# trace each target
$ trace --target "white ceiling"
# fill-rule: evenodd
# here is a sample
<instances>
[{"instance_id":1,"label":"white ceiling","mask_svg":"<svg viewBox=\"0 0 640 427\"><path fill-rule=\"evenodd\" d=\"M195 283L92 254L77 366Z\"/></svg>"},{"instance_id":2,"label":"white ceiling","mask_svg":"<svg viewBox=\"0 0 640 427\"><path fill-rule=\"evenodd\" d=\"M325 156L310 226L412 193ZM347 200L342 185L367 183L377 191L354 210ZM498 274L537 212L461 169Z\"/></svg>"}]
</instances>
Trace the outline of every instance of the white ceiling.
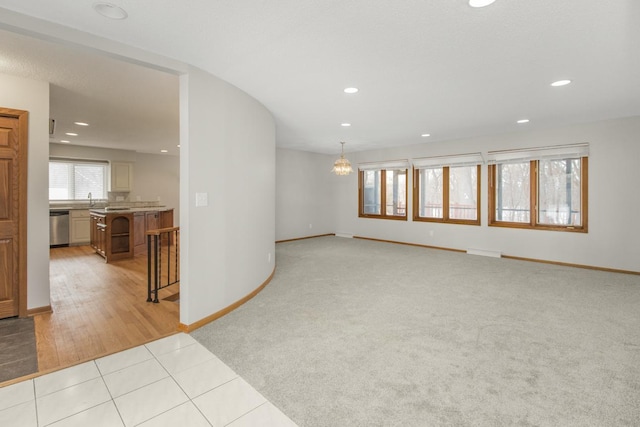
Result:
<instances>
[{"instance_id":1,"label":"white ceiling","mask_svg":"<svg viewBox=\"0 0 640 427\"><path fill-rule=\"evenodd\" d=\"M277 146L323 153L339 153L341 140L347 141L346 152L543 128L640 114L640 3L636 0L499 0L484 9L470 8L465 0L245 0L241 1L197 0L186 2L162 0L110 0L128 11L128 19L116 22L97 15L91 7L93 0L0 0L1 7L124 43L208 70L260 100L277 118ZM38 42L12 53L14 60L28 64L12 68L0 60L0 72L38 76L45 68L52 76L52 112L59 120L84 120L76 114L96 110L107 124L98 138L133 148L143 141L168 144L177 142L177 78L85 52L72 52L60 46L39 50ZM551 88L550 82L566 78L574 81L570 86ZM0 58L11 51L1 33ZM357 86L361 92L351 96L342 92L346 86ZM522 117L532 120L526 125L515 124ZM353 124L348 129L340 126L343 121ZM431 138L420 138L421 133L431 133Z\"/></svg>"},{"instance_id":2,"label":"white ceiling","mask_svg":"<svg viewBox=\"0 0 640 427\"><path fill-rule=\"evenodd\" d=\"M77 49L0 30L0 73L16 75L32 79L50 81L50 116L56 122L54 135L49 138L52 143L67 139L71 144L158 153L163 148L170 154L178 154L179 127L178 94L178 77L137 65L117 60L85 50ZM88 123L90 127L81 127L73 124L77 121ZM67 136L66 132L76 132L79 136Z\"/></svg>"}]
</instances>

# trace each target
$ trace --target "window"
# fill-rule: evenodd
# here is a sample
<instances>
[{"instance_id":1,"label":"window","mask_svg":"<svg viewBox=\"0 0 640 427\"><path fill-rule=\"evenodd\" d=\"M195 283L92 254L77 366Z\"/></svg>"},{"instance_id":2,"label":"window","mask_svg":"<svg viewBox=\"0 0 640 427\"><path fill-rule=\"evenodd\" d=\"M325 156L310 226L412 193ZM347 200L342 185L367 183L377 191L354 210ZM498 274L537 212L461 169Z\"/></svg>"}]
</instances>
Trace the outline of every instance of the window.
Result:
<instances>
[{"instance_id":1,"label":"window","mask_svg":"<svg viewBox=\"0 0 640 427\"><path fill-rule=\"evenodd\" d=\"M359 171L359 217L407 220L407 215L406 209L407 181L407 162L406 162L362 166Z\"/></svg>"},{"instance_id":2,"label":"window","mask_svg":"<svg viewBox=\"0 0 640 427\"><path fill-rule=\"evenodd\" d=\"M587 186L588 146L583 144L577 145L502 152L490 152L489 181L489 225L498 226L568 231L587 231Z\"/></svg>"},{"instance_id":3,"label":"window","mask_svg":"<svg viewBox=\"0 0 640 427\"><path fill-rule=\"evenodd\" d=\"M418 159L414 160L414 221L444 222L479 225L480 197L480 189L479 180L482 158L479 153L454 156L437 157Z\"/></svg>"},{"instance_id":4,"label":"window","mask_svg":"<svg viewBox=\"0 0 640 427\"><path fill-rule=\"evenodd\" d=\"M93 199L107 199L107 172L108 162L102 162L75 160L49 160L49 200L86 200L90 192Z\"/></svg>"}]
</instances>

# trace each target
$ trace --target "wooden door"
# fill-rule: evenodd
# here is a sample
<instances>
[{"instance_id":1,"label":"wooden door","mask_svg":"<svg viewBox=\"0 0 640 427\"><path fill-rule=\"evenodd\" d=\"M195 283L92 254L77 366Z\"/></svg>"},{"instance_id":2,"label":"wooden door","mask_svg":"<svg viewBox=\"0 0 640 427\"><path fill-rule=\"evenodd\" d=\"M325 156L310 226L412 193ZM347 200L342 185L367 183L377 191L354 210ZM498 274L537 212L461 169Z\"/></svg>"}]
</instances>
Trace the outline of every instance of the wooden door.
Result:
<instances>
[{"instance_id":1,"label":"wooden door","mask_svg":"<svg viewBox=\"0 0 640 427\"><path fill-rule=\"evenodd\" d=\"M27 191L27 123L28 113L24 111L0 108L0 318L26 315L26 231Z\"/></svg>"}]
</instances>

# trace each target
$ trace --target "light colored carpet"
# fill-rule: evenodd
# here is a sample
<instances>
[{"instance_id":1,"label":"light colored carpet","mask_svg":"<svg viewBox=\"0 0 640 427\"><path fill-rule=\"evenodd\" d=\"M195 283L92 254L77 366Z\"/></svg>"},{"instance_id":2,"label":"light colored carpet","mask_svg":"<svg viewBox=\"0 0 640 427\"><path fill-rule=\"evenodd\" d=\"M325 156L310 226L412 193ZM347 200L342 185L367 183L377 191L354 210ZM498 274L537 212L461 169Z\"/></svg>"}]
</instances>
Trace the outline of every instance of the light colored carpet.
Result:
<instances>
[{"instance_id":1,"label":"light colored carpet","mask_svg":"<svg viewBox=\"0 0 640 427\"><path fill-rule=\"evenodd\" d=\"M271 283L253 299L230 314L192 333L193 337L207 347L301 426L423 426L444 425L505 426L593 426L640 425L640 277L521 261L489 258L445 251L355 239L326 237L277 244L277 271Z\"/></svg>"}]
</instances>

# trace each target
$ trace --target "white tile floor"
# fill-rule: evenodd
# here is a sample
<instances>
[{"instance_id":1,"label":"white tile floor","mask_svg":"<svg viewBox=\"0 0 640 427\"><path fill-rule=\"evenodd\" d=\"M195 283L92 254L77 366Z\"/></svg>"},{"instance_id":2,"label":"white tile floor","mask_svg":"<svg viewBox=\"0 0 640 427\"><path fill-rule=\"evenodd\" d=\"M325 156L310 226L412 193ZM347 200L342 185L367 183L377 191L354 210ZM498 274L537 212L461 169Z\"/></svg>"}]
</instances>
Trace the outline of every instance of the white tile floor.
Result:
<instances>
[{"instance_id":1,"label":"white tile floor","mask_svg":"<svg viewBox=\"0 0 640 427\"><path fill-rule=\"evenodd\" d=\"M207 349L186 334L177 334L151 343L79 365L9 386L0 389L0 427L84 426L179 426L285 427L296 426L292 421Z\"/></svg>"}]
</instances>

